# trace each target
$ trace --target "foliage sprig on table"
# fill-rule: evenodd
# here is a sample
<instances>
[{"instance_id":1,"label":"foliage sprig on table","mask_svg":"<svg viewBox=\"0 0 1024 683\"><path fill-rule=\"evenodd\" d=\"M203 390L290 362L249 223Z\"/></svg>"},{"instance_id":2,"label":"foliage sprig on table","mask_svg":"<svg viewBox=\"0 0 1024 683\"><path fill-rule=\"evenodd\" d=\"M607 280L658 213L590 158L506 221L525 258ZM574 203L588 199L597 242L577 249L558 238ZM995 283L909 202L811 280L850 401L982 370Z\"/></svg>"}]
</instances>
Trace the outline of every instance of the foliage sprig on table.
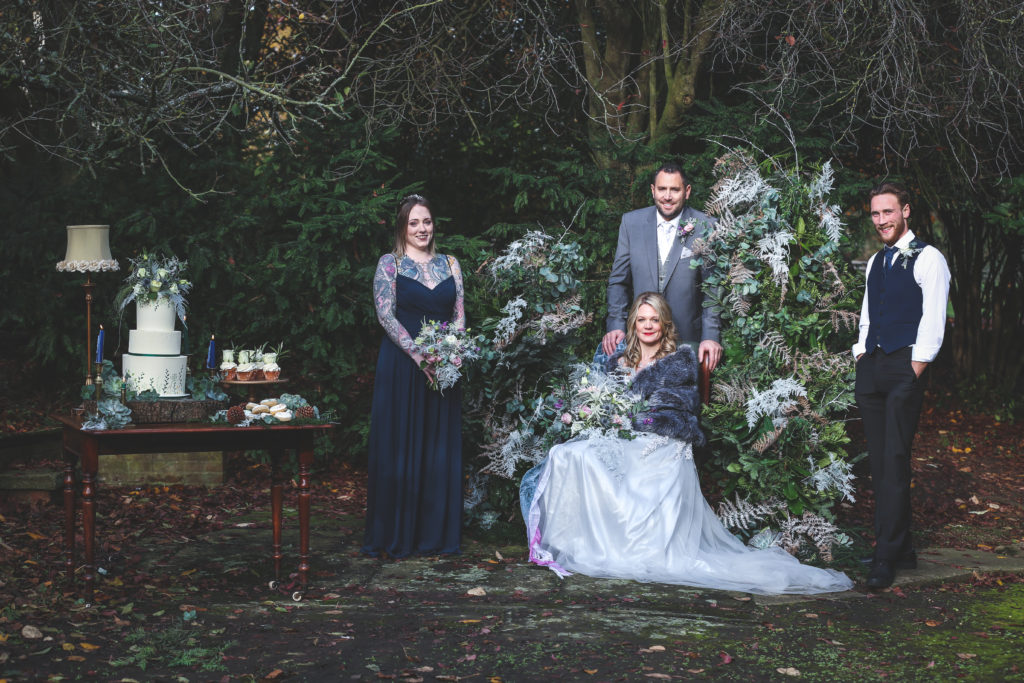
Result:
<instances>
[{"instance_id":1,"label":"foliage sprig on table","mask_svg":"<svg viewBox=\"0 0 1024 683\"><path fill-rule=\"evenodd\" d=\"M135 258L129 258L128 274L115 300L116 307L120 311L133 301L147 301L155 303L161 298L166 298L174 307L178 318L184 322L187 301L185 297L191 289L192 283L182 276L187 267L187 261L179 261L176 257L144 252Z\"/></svg>"},{"instance_id":2,"label":"foliage sprig on table","mask_svg":"<svg viewBox=\"0 0 1024 683\"><path fill-rule=\"evenodd\" d=\"M853 496L851 460L843 448L849 441L843 422L853 402L853 362L849 350L855 337L860 299L853 275L838 253L843 227L840 208L828 201L835 177L828 161L813 175L782 167L770 159L759 165L743 152L732 152L721 158L716 167L719 178L706 209L720 220L712 234L696 244L697 262L711 267L705 287L722 312L726 361L713 378L713 400L701 416L728 496L734 492L753 504L782 500L786 513L775 517L775 523L793 527L817 524L805 512L828 523L834 503ZM823 538L844 540L834 534L819 534Z\"/></svg>"}]
</instances>

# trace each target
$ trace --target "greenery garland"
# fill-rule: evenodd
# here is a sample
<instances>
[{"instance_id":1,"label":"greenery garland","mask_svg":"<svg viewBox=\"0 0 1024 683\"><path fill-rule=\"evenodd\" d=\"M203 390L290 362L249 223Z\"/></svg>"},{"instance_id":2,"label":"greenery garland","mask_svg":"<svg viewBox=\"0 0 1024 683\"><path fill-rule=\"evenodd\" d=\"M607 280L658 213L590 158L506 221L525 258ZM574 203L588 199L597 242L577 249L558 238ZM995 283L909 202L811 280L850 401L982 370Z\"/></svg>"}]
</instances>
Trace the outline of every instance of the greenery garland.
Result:
<instances>
[{"instance_id":1,"label":"greenery garland","mask_svg":"<svg viewBox=\"0 0 1024 683\"><path fill-rule=\"evenodd\" d=\"M855 335L860 296L854 277L838 252L843 226L839 207L828 202L834 178L829 162L810 177L769 160L760 166L741 153L731 153L718 161L718 178L707 211L720 219L714 233L696 243L693 268L706 263L711 271L704 284L714 304L721 308L726 361L713 377L713 400L700 417L713 451L711 466L724 494L736 498L719 508L720 518L759 545L781 545L794 553L808 544L828 560L833 545L850 542L833 524L832 506L844 498L853 500L852 460L843 448L849 442L844 421L853 401L853 365L849 350ZM575 364L592 351L579 336L596 305L580 300L582 269L578 243L534 230L513 243L490 264L491 290L502 313L482 323L492 342L469 386L483 408L469 416L483 425L481 474L471 477L467 509L470 518L486 526L501 518L513 525L518 478L544 455L550 431L543 428L556 418Z\"/></svg>"}]
</instances>

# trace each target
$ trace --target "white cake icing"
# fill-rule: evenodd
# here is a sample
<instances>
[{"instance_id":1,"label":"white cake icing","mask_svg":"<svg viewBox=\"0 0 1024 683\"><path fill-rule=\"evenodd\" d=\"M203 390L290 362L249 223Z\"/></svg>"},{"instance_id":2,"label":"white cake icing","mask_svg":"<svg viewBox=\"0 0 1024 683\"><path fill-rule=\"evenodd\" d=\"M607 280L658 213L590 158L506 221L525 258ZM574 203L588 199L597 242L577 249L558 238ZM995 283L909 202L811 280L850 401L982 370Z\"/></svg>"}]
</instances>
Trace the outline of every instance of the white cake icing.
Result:
<instances>
[{"instance_id":1,"label":"white cake icing","mask_svg":"<svg viewBox=\"0 0 1024 683\"><path fill-rule=\"evenodd\" d=\"M136 303L137 329L129 331L129 349L122 359L123 372L130 389L137 393L149 390L155 391L162 397L176 397L185 396L186 356L180 354L180 332L175 330L175 309L166 298L160 298L155 303L141 302Z\"/></svg>"},{"instance_id":2,"label":"white cake icing","mask_svg":"<svg viewBox=\"0 0 1024 683\"><path fill-rule=\"evenodd\" d=\"M180 354L181 344L181 332L177 331L172 332L140 329L129 330L129 339L128 352L132 354L147 355L176 356Z\"/></svg>"}]
</instances>

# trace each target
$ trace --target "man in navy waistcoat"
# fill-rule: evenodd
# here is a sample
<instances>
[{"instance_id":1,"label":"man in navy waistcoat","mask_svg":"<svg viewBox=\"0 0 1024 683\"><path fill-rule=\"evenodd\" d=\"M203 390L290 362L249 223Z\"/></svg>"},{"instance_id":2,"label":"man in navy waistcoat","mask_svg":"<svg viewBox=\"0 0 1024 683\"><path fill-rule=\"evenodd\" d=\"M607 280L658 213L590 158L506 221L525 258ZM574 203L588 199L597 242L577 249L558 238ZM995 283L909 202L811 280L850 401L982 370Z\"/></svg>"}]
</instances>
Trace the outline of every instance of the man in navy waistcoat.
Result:
<instances>
[{"instance_id":1,"label":"man in navy waistcoat","mask_svg":"<svg viewBox=\"0 0 1024 683\"><path fill-rule=\"evenodd\" d=\"M868 259L867 280L860 321L858 341L852 348L856 361L855 397L862 416L869 455L875 502L874 527L876 543L866 584L873 589L891 586L897 569L916 569L916 556L911 537L911 479L910 452L923 400L923 373L939 351L944 335L950 274L944 256L935 248L918 239L907 225L910 209L908 191L899 183L886 182L874 187L869 195L872 221L885 247Z\"/></svg>"}]
</instances>

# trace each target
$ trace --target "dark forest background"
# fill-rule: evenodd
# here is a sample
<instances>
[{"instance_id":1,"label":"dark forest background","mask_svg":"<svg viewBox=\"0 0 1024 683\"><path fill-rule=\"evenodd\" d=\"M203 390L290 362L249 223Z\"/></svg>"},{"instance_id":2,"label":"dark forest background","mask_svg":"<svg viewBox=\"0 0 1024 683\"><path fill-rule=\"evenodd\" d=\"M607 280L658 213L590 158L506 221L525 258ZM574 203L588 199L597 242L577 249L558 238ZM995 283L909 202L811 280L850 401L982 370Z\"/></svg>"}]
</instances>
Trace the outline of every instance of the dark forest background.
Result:
<instances>
[{"instance_id":1,"label":"dark forest background","mask_svg":"<svg viewBox=\"0 0 1024 683\"><path fill-rule=\"evenodd\" d=\"M0 278L0 327L6 348L5 411L75 402L83 372L84 277L55 271L64 254L66 224L110 224L112 250L123 266L143 249L173 254L190 263L190 348L196 369L210 333L237 346L284 342L289 389L338 414L337 451L362 459L376 350L381 336L369 294L375 262L389 247L397 200L413 191L429 196L438 215L440 248L461 258L466 275L471 326L500 310L478 269L526 229L568 230L583 247L585 301L594 314L593 340L602 332L603 292L621 212L649 203L648 173L661 159L681 158L694 180L693 205L706 200L717 160L727 148L743 148L766 162L809 167L834 158L848 235L843 251L849 261L866 258L876 247L864 200L867 188L883 178L903 179L915 194L911 229L943 250L952 269L951 324L941 360L963 392L1020 408L1024 360L1017 343L1024 329L1024 2L854 0L753 3L725 0L412 1L108 2L12 1L0 8L0 205L5 261ZM108 329L108 356L125 350L132 314L120 318L112 304L123 273L98 273L93 317Z\"/></svg>"}]
</instances>

